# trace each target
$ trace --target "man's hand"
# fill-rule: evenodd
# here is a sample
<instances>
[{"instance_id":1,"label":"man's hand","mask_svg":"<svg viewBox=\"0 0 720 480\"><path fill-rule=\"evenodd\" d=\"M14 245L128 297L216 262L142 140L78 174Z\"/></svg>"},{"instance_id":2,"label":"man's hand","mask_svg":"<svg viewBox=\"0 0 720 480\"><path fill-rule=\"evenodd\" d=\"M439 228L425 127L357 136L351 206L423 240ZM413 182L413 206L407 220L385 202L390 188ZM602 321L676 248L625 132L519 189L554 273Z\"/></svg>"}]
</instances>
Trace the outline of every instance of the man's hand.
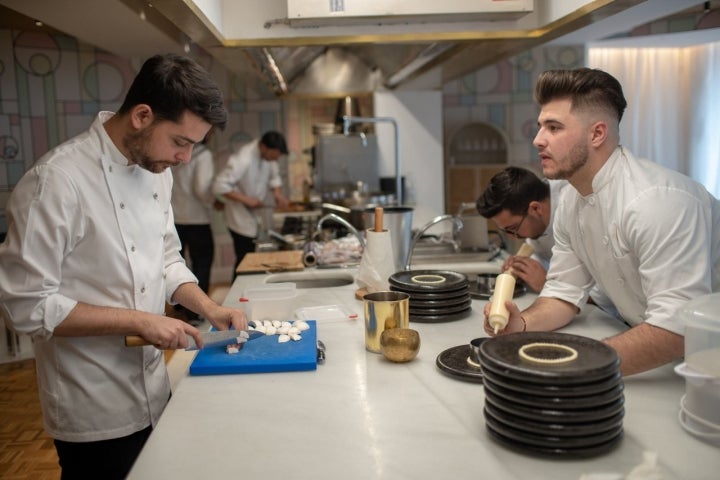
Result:
<instances>
[{"instance_id":1,"label":"man's hand","mask_svg":"<svg viewBox=\"0 0 720 480\"><path fill-rule=\"evenodd\" d=\"M518 256L511 256L506 261L503 266L504 271L509 270L512 275L521 280L534 292L540 292L542 289L546 280L546 271L539 262L528 257Z\"/></svg>"}]
</instances>

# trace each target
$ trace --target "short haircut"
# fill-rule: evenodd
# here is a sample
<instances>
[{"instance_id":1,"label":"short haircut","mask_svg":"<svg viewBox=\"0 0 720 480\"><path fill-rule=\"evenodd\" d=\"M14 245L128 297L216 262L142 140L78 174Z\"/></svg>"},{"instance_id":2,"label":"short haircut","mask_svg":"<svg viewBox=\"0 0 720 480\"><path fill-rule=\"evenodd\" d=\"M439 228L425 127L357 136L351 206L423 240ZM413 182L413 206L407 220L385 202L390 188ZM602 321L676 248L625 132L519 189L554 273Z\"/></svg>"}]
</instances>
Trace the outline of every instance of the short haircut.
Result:
<instances>
[{"instance_id":1,"label":"short haircut","mask_svg":"<svg viewBox=\"0 0 720 480\"><path fill-rule=\"evenodd\" d=\"M227 122L227 112L223 104L223 96L221 90L208 72L190 58L174 54L155 55L145 61L129 89L123 103L118 111L119 114L127 113L135 106L141 104L149 105L156 119L178 122L186 110L201 118L215 128L224 129Z\"/></svg>"},{"instance_id":2,"label":"short haircut","mask_svg":"<svg viewBox=\"0 0 720 480\"><path fill-rule=\"evenodd\" d=\"M522 215L526 213L530 202L544 200L550 197L550 189L548 183L542 180L534 173L527 169L516 167L508 167L492 177L488 185L476 201L476 208L483 217L490 218L498 214L503 210L507 209L514 215Z\"/></svg>"},{"instance_id":3,"label":"short haircut","mask_svg":"<svg viewBox=\"0 0 720 480\"><path fill-rule=\"evenodd\" d=\"M569 98L573 109L587 110L589 108L600 108L616 118L619 124L627 105L620 83L615 77L599 69L579 68L572 70L549 70L541 73L535 87L535 98L538 104L542 106L554 100Z\"/></svg>"},{"instance_id":4,"label":"short haircut","mask_svg":"<svg viewBox=\"0 0 720 480\"><path fill-rule=\"evenodd\" d=\"M268 148L273 149L279 150L282 154L286 155L288 151L286 143L284 136L280 133L276 131L268 131L261 137L260 142Z\"/></svg>"}]
</instances>

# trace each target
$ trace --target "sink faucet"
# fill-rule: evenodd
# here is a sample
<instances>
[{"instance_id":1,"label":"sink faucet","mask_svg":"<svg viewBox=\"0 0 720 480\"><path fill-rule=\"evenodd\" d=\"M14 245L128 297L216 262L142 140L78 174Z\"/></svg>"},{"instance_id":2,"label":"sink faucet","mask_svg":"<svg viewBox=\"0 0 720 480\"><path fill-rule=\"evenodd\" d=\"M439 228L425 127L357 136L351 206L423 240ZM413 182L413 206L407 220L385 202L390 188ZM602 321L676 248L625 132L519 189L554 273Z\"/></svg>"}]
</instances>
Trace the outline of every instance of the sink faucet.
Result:
<instances>
[{"instance_id":1,"label":"sink faucet","mask_svg":"<svg viewBox=\"0 0 720 480\"><path fill-rule=\"evenodd\" d=\"M317 223L316 230L316 235L321 233L324 222L328 220L332 220L342 225L353 233L358 239L360 243L361 247L365 248L365 241L361 235L355 227L343 218L333 213L329 213L319 219Z\"/></svg>"},{"instance_id":2,"label":"sink faucet","mask_svg":"<svg viewBox=\"0 0 720 480\"><path fill-rule=\"evenodd\" d=\"M453 227L453 244L455 251L458 248L455 240L460 230L462 230L463 224L462 220L456 216L447 214L445 215L441 215L434 218L418 230L412 239L405 262L405 266L404 270L410 270L412 255L415 247L425 231L426 231L433 226L445 220L451 220L454 222Z\"/></svg>"}]
</instances>

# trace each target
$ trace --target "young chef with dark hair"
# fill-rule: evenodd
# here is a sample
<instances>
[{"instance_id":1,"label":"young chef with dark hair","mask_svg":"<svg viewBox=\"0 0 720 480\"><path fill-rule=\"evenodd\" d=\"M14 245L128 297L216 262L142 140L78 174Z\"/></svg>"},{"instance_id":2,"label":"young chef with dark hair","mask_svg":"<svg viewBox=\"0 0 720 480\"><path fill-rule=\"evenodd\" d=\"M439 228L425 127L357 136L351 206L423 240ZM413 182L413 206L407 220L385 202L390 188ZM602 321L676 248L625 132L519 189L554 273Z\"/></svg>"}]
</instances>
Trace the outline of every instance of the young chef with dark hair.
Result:
<instances>
[{"instance_id":1,"label":"young chef with dark hair","mask_svg":"<svg viewBox=\"0 0 720 480\"><path fill-rule=\"evenodd\" d=\"M169 167L190 161L194 145L201 142L212 129L224 127L227 115L220 90L207 72L192 60L176 55L158 55L147 60L134 80L118 113L100 112L88 130L47 153L26 173L14 189L8 204L9 232L0 249L0 304L13 329L33 336L39 390L45 428L55 441L63 478L124 479L170 398L170 387L162 350L187 347L189 335L202 345L198 330L186 322L164 316L165 302L178 303L205 316L217 329L246 329L244 312L215 304L197 285L197 280L182 259L170 202L172 177ZM126 348L123 336L137 333L154 346Z\"/></svg>"},{"instance_id":2,"label":"young chef with dark hair","mask_svg":"<svg viewBox=\"0 0 720 480\"><path fill-rule=\"evenodd\" d=\"M228 229L232 237L236 259L233 271L233 279L237 274L236 269L246 254L254 251L259 229L259 220L257 216L262 208L269 208L264 205L267 192L271 191L277 206L283 208L290 204L281 192L282 180L279 172L278 161L281 156L288 153L285 138L280 132L268 131L260 139L256 139L240 148L237 152L231 155L224 169L218 173L213 184L213 193L225 201L225 217Z\"/></svg>"},{"instance_id":3,"label":"young chef with dark hair","mask_svg":"<svg viewBox=\"0 0 720 480\"><path fill-rule=\"evenodd\" d=\"M582 68L574 70L553 70L542 73L535 88L535 97L541 108L538 120L539 130L533 142L539 151L543 175L550 179L566 179L572 187L564 192L557 208L554 226L555 244L545 286L536 301L522 313L513 302L506 302L510 312L509 322L501 334L523 331L550 331L568 324L587 300L590 288L595 283L607 295L622 317L633 328L604 341L619 353L623 375L642 372L681 358L684 353L684 325L675 312L687 302L696 297L720 290L720 203L700 185L684 175L635 156L619 144L619 123L627 104L620 83L608 73L595 69ZM493 330L485 319L485 331L492 335Z\"/></svg>"}]
</instances>

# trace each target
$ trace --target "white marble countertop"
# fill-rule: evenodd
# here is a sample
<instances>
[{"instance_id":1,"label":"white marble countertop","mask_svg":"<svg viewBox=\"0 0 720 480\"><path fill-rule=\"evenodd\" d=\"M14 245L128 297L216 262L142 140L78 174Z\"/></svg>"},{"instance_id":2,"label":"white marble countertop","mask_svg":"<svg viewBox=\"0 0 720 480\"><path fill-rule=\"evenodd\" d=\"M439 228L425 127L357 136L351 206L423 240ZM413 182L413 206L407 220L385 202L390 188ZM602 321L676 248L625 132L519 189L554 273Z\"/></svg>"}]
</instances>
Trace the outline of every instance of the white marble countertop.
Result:
<instances>
[{"instance_id":1,"label":"white marble countertop","mask_svg":"<svg viewBox=\"0 0 720 480\"><path fill-rule=\"evenodd\" d=\"M643 461L643 452L652 451L658 455L662 479L716 479L720 470L720 450L685 433L678 421L679 402L685 390L684 380L673 372L672 365L625 379L624 437L617 447L605 455L579 460L544 458L517 453L493 441L487 434L483 417L484 395L482 385L452 378L436 368L436 357L445 350L484 335L481 324L484 301L473 300L473 316L462 320L442 323L410 323L420 333L422 345L417 359L405 364L394 364L364 349L362 302L354 298L355 284L342 287L298 290L297 307L339 305L358 314L358 319L318 320L318 336L327 346L327 359L316 371L212 376L186 376L179 381L169 404L131 472L130 479L168 478L179 479L217 478L308 479L419 479L440 478L463 479L578 479L584 474L616 473L624 475ZM600 339L624 328L595 308L590 306L564 331ZM264 275L239 276L229 292L225 304L235 305L245 287L263 282ZM525 295L515 300L522 307L529 304L535 296Z\"/></svg>"}]
</instances>

